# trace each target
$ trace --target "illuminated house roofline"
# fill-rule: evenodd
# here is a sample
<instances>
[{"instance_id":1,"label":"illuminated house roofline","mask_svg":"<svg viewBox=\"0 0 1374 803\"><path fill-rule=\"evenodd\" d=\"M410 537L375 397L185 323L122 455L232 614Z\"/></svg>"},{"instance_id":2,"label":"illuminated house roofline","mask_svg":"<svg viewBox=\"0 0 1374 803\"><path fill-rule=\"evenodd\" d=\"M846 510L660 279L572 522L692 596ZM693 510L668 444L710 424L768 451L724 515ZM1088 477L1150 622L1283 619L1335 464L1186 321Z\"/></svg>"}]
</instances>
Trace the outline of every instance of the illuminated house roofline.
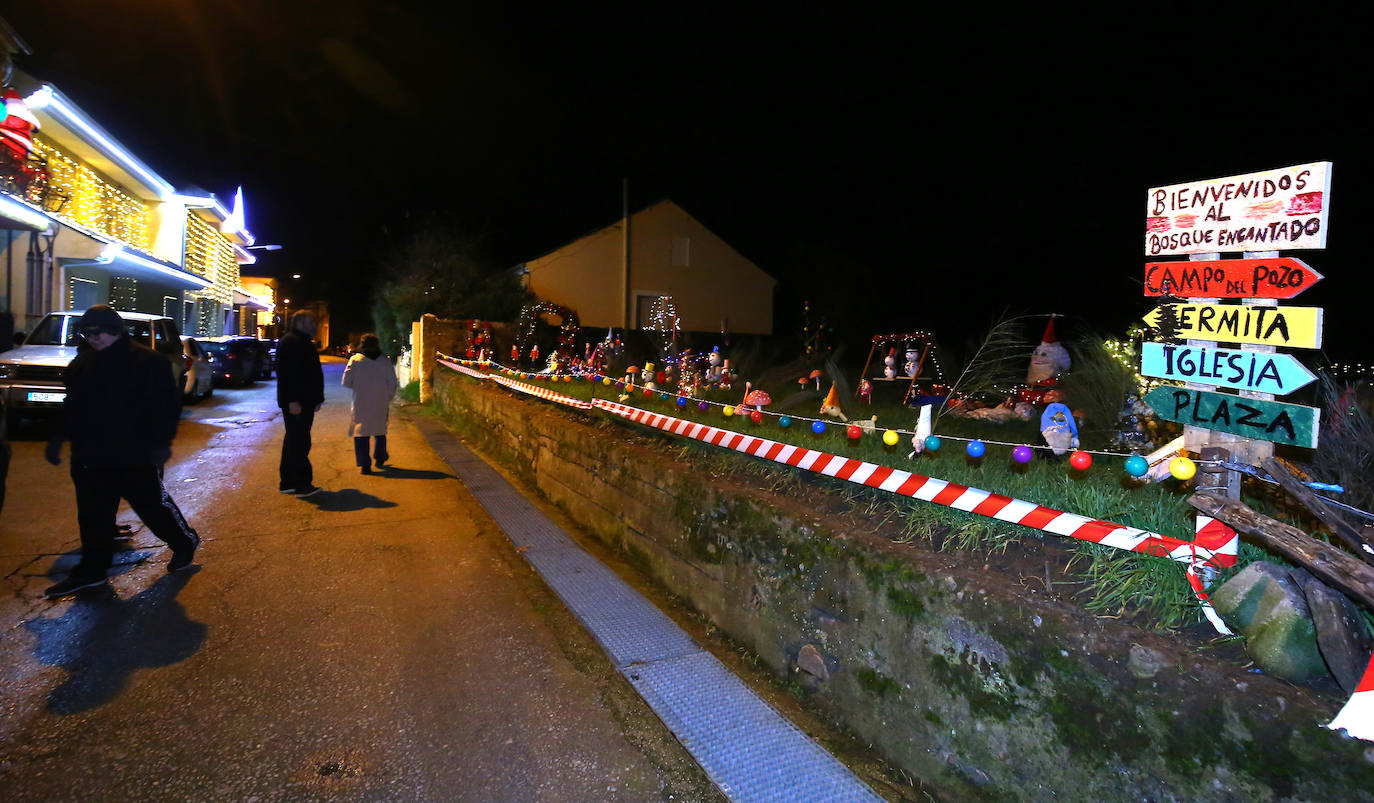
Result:
<instances>
[{"instance_id":1,"label":"illuminated house roofline","mask_svg":"<svg viewBox=\"0 0 1374 803\"><path fill-rule=\"evenodd\" d=\"M255 244L255 238L244 224L242 189L236 191L234 210L227 209L213 192L206 195L176 194L174 199L183 205L222 234L235 246L235 250L243 257L240 261L250 265L257 260L243 248Z\"/></svg>"},{"instance_id":2,"label":"illuminated house roofline","mask_svg":"<svg viewBox=\"0 0 1374 803\"><path fill-rule=\"evenodd\" d=\"M167 201L175 195L174 188L134 155L87 115L73 102L51 84L38 83L16 71L14 84L28 90L25 99L26 104L40 122L40 131L45 137L79 157L104 174L125 184L125 189L144 200Z\"/></svg>"}]
</instances>

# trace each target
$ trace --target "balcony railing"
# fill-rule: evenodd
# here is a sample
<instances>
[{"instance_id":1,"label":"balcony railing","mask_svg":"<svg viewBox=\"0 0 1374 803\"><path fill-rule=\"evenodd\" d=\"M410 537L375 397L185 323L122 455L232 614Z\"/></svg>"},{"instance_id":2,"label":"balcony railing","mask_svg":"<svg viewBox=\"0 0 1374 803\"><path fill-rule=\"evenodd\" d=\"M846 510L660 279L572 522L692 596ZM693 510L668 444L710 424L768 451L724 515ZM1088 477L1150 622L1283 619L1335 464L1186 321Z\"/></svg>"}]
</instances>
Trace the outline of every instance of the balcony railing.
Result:
<instances>
[{"instance_id":1,"label":"balcony railing","mask_svg":"<svg viewBox=\"0 0 1374 803\"><path fill-rule=\"evenodd\" d=\"M47 159L43 155L31 152L22 158L9 148L0 147L0 190L35 205L52 214L59 214L70 199L70 195L59 191L50 185Z\"/></svg>"}]
</instances>

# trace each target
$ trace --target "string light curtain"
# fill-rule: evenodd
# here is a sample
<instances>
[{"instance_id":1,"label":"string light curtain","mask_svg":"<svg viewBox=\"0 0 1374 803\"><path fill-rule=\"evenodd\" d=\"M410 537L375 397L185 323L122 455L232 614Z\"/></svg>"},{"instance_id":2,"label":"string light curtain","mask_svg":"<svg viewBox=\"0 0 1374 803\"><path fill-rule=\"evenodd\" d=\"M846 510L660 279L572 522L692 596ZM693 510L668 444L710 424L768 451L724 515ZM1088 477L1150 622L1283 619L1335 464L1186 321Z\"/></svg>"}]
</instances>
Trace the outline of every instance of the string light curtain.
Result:
<instances>
[{"instance_id":1,"label":"string light curtain","mask_svg":"<svg viewBox=\"0 0 1374 803\"><path fill-rule=\"evenodd\" d=\"M35 137L34 150L47 159L50 191L69 197L57 216L78 226L110 236L138 250L151 254L151 208L144 202L126 193L117 186L41 137Z\"/></svg>"}]
</instances>

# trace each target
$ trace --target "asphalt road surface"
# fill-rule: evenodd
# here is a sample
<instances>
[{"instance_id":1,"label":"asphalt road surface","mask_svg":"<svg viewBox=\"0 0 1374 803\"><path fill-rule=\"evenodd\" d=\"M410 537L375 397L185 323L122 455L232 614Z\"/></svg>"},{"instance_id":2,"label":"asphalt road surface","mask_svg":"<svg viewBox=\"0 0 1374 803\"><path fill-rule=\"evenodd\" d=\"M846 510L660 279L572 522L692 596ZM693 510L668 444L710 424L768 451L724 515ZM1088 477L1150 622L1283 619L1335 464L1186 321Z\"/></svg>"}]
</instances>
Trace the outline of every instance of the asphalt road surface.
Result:
<instances>
[{"instance_id":1,"label":"asphalt road surface","mask_svg":"<svg viewBox=\"0 0 1374 803\"><path fill-rule=\"evenodd\" d=\"M44 427L30 425L13 434L14 455L0 527L0 565L9 591L0 605L0 800L417 800L626 801L723 799L689 756L528 568L400 410L394 411L389 436L393 471L360 476L346 432L349 393L339 385L343 362L329 359L325 366L327 400L314 425L315 480L325 491L305 500L276 492L281 430L273 380L245 388L218 388L212 398L186 408L165 484L203 540L195 571L166 575L170 552L124 507L118 517L134 530L111 575L112 588L58 601L45 601L42 591L76 561L78 542L69 470L43 461Z\"/></svg>"}]
</instances>

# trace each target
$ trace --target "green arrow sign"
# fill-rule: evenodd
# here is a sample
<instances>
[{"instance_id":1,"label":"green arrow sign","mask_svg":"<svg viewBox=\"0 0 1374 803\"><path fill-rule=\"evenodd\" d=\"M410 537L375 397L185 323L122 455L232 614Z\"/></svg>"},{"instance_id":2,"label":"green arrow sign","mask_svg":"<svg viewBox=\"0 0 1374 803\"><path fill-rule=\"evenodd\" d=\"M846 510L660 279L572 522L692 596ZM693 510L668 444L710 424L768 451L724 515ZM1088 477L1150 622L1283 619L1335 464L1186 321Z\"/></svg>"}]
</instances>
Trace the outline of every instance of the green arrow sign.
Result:
<instances>
[{"instance_id":1,"label":"green arrow sign","mask_svg":"<svg viewBox=\"0 0 1374 803\"><path fill-rule=\"evenodd\" d=\"M1319 410L1315 408L1179 387L1161 386L1146 394L1145 401L1158 415L1170 421L1257 439L1310 448L1317 447Z\"/></svg>"}]
</instances>

